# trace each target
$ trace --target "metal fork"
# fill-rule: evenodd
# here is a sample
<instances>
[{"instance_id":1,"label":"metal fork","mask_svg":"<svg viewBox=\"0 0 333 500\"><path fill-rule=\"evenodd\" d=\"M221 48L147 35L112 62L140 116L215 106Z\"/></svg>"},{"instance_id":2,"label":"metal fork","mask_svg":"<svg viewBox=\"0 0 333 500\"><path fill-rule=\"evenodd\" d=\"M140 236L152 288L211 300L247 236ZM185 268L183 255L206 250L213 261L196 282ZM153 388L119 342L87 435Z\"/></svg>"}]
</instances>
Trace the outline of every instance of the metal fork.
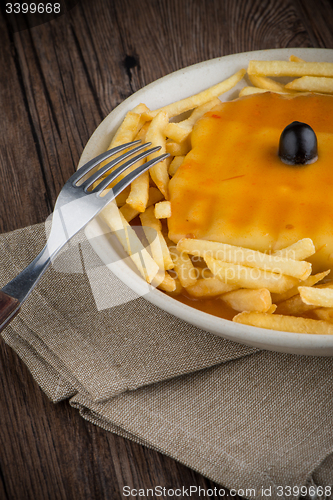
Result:
<instances>
[{"instance_id":1,"label":"metal fork","mask_svg":"<svg viewBox=\"0 0 333 500\"><path fill-rule=\"evenodd\" d=\"M108 192L102 196L103 191L122 173L139 161L160 149L159 146L142 152L119 166L103 179L98 185L89 191L88 190L112 168L126 159L151 145L151 143L147 143L137 146L140 141L135 141L114 148L101 154L84 165L68 179L57 198L52 218L52 227L46 245L35 259L19 274L0 290L0 332L18 312L21 306L55 257L67 242L139 175L157 163L165 159L170 154L163 154L141 165L125 176ZM127 151L98 170L87 178L89 173L102 162L114 155L132 146L136 147Z\"/></svg>"}]
</instances>

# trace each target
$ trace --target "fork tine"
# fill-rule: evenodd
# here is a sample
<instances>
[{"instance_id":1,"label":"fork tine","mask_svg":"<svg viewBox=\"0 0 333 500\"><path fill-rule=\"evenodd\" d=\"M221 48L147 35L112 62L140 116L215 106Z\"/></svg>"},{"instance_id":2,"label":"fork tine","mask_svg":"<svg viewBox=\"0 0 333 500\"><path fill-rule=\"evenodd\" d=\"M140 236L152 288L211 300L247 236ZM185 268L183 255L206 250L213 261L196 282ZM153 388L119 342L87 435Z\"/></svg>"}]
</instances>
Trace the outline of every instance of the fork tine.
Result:
<instances>
[{"instance_id":1,"label":"fork tine","mask_svg":"<svg viewBox=\"0 0 333 500\"><path fill-rule=\"evenodd\" d=\"M104 152L96 157L89 161L74 173L69 180L69 182L75 183L77 182L88 173L101 162L107 159L111 156L120 152L127 148L131 147L141 142L142 141L138 140L132 142L121 145Z\"/></svg>"},{"instance_id":2,"label":"fork tine","mask_svg":"<svg viewBox=\"0 0 333 500\"><path fill-rule=\"evenodd\" d=\"M101 181L96 188L91 191L94 193L101 192L107 187L122 173L130 167L142 159L153 153L158 151L162 146L157 146L141 153L133 158L132 158L109 174L105 179Z\"/></svg>"},{"instance_id":3,"label":"fork tine","mask_svg":"<svg viewBox=\"0 0 333 500\"><path fill-rule=\"evenodd\" d=\"M147 170L157 163L165 159L171 155L169 153L165 153L141 165L131 172L125 177L118 182L103 198L103 200L106 199L110 201L120 194L126 187L140 175ZM103 190L101 190L96 193L100 195ZM106 185L103 189L105 189Z\"/></svg>"},{"instance_id":4,"label":"fork tine","mask_svg":"<svg viewBox=\"0 0 333 500\"><path fill-rule=\"evenodd\" d=\"M89 177L86 181L81 184L81 187L86 191L95 182L102 177L107 172L116 165L132 155L151 145L152 143L148 142L130 150L126 152L114 160L113 160ZM117 173L120 167L112 172L117 178ZM121 171L118 172L121 173ZM123 167L126 168L128 167Z\"/></svg>"}]
</instances>

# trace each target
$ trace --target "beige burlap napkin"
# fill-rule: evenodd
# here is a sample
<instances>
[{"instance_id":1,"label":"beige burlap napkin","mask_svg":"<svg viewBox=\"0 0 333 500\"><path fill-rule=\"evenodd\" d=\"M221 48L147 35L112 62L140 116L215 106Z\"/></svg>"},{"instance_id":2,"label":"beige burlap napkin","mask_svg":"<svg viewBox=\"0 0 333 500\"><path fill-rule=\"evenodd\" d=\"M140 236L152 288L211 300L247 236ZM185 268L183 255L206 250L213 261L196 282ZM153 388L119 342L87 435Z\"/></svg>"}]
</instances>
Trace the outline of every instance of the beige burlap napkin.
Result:
<instances>
[{"instance_id":1,"label":"beige burlap napkin","mask_svg":"<svg viewBox=\"0 0 333 500\"><path fill-rule=\"evenodd\" d=\"M286 355L260 351L213 336L160 310L132 292L105 268L81 237L79 246L72 245L47 272L16 318L3 332L3 338L22 358L41 387L54 402L67 398L83 417L105 428L165 453L223 485L236 490L248 498L290 498L288 487L313 487L308 493L314 493L316 485L328 488L333 484L333 392L332 359ZM0 236L0 285L5 284L36 255L45 242L45 230L43 224ZM97 281L104 293L111 298L112 307L102 308L95 292Z\"/></svg>"}]
</instances>

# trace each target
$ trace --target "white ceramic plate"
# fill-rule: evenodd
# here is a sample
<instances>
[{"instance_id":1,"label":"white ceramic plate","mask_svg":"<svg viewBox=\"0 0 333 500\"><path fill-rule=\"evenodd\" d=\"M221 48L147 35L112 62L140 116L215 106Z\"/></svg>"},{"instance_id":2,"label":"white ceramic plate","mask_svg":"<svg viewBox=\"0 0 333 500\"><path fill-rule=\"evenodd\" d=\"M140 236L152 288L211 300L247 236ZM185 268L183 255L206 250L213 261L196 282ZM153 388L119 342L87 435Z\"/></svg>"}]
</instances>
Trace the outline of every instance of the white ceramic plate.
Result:
<instances>
[{"instance_id":1,"label":"white ceramic plate","mask_svg":"<svg viewBox=\"0 0 333 500\"><path fill-rule=\"evenodd\" d=\"M197 310L179 302L156 289L148 289L147 284L133 271L122 248L115 242L104 235L104 226L97 218L86 227L86 234L96 252L104 263L117 262L111 266L113 272L134 291L162 309L202 329L231 340L264 349L289 353L323 356L333 356L333 336L297 334L263 329L234 323ZM278 49L249 52L226 56L203 62L172 73L148 85L128 98L106 117L91 137L84 150L79 165L79 167L93 157L106 150L115 131L122 121L126 113L139 103L144 102L150 109L155 109L198 92L228 77L241 68L246 68L250 59L273 60L279 59L286 60L292 53L309 61L333 61L333 49L312 49L294 48L292 49ZM238 95L238 90L245 85L243 80L236 88L221 96L221 100L227 100Z\"/></svg>"}]
</instances>

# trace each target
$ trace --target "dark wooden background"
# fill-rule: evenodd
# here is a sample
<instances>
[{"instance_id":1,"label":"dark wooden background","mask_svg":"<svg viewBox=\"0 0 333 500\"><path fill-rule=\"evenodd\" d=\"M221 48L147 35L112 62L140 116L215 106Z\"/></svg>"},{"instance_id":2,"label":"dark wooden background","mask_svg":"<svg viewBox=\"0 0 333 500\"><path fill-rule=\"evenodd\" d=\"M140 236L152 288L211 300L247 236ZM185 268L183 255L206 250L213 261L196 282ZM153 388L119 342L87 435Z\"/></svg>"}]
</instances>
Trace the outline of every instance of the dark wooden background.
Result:
<instances>
[{"instance_id":1,"label":"dark wooden background","mask_svg":"<svg viewBox=\"0 0 333 500\"><path fill-rule=\"evenodd\" d=\"M284 47L333 47L333 2L329 0L79 0L71 10L50 22L22 31L16 31L15 19L6 18L4 5L0 19L0 231L4 232L44 221L52 210L57 194L65 181L74 171L85 144L100 121L125 98L153 80L185 66L223 55L250 50ZM210 481L169 458L107 432L85 421L65 402L55 405L43 394L22 362L1 339L0 346L0 500L97 499L121 499L123 485L139 488L153 488L158 485L173 488L194 485L209 488L215 486Z\"/></svg>"}]
</instances>

